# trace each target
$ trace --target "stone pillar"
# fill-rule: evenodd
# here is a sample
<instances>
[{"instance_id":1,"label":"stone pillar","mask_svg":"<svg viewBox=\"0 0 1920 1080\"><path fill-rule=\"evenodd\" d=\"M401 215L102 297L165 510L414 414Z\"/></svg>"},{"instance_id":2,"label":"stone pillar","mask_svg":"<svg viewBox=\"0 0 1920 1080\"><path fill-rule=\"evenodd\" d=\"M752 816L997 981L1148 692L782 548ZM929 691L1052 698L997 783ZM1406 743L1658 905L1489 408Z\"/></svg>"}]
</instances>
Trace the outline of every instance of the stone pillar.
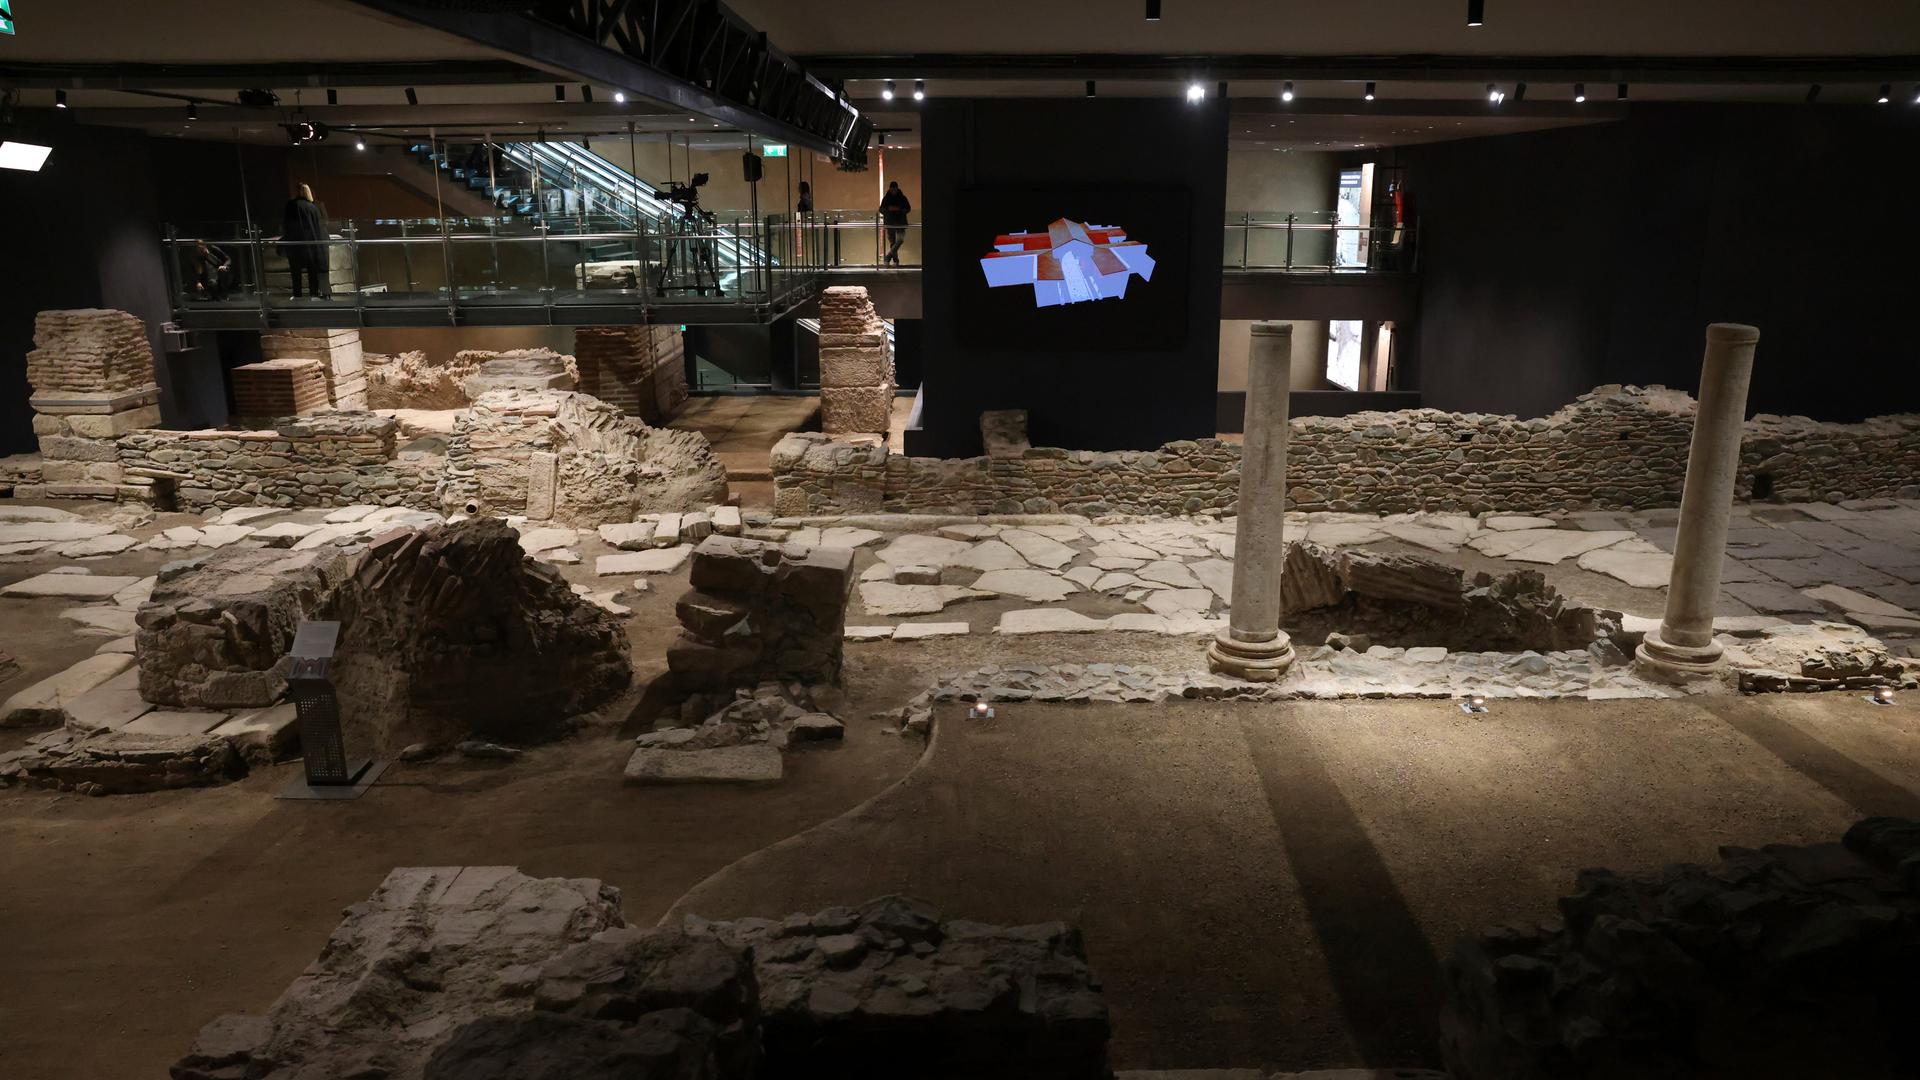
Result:
<instances>
[{"instance_id":1,"label":"stone pillar","mask_svg":"<svg viewBox=\"0 0 1920 1080\"><path fill-rule=\"evenodd\" d=\"M1713 324L1708 326L1698 405L1691 440L1665 615L1659 628L1647 634L1637 651L1637 667L1642 674L1671 682L1709 674L1722 665L1722 648L1713 639L1713 618L1740 455L1746 405L1758 332L1754 327L1736 324Z\"/></svg>"},{"instance_id":2,"label":"stone pillar","mask_svg":"<svg viewBox=\"0 0 1920 1080\"><path fill-rule=\"evenodd\" d=\"M119 440L133 431L157 426L161 421L153 355L143 322L127 312L104 309L40 311L35 319L34 348L26 356L26 377L34 392L29 400L42 459L40 484L15 485L15 498L95 497L144 500L150 492L149 480L127 476L119 457Z\"/></svg>"},{"instance_id":3,"label":"stone pillar","mask_svg":"<svg viewBox=\"0 0 1920 1080\"><path fill-rule=\"evenodd\" d=\"M1229 627L1219 633L1208 649L1209 670L1254 681L1277 681L1294 661L1289 637L1279 626L1284 545L1283 540L1291 358L1291 324L1264 322L1253 325L1248 366Z\"/></svg>"},{"instance_id":4,"label":"stone pillar","mask_svg":"<svg viewBox=\"0 0 1920 1080\"><path fill-rule=\"evenodd\" d=\"M820 302L819 366L820 374L822 431L830 435L872 433L884 436L888 433L895 388L895 369L882 321L863 286L835 286L825 289Z\"/></svg>"}]
</instances>

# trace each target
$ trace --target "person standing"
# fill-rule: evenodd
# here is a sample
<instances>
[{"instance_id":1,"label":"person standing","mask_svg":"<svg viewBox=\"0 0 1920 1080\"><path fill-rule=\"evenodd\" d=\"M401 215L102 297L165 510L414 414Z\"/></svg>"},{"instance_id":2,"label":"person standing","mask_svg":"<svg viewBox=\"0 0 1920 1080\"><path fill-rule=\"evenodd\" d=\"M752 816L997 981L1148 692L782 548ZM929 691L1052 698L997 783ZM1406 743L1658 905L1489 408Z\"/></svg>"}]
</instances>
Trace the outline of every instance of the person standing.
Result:
<instances>
[{"instance_id":1,"label":"person standing","mask_svg":"<svg viewBox=\"0 0 1920 1080\"><path fill-rule=\"evenodd\" d=\"M796 208L796 212L803 215L812 213L814 208L812 192L808 181L802 180L798 182Z\"/></svg>"},{"instance_id":2,"label":"person standing","mask_svg":"<svg viewBox=\"0 0 1920 1080\"><path fill-rule=\"evenodd\" d=\"M281 252L288 260L292 281L292 294L295 299L302 297L301 276L305 271L311 296L319 300L329 296L328 276L329 262L326 243L329 237L325 216L313 199L310 186L302 183L297 196L289 200L283 213L283 225L280 238Z\"/></svg>"},{"instance_id":3,"label":"person standing","mask_svg":"<svg viewBox=\"0 0 1920 1080\"><path fill-rule=\"evenodd\" d=\"M899 249L904 241L908 225L908 216L912 208L910 202L900 188L898 182L889 182L889 187L879 206L885 229L888 244L884 261L886 265L899 265Z\"/></svg>"}]
</instances>

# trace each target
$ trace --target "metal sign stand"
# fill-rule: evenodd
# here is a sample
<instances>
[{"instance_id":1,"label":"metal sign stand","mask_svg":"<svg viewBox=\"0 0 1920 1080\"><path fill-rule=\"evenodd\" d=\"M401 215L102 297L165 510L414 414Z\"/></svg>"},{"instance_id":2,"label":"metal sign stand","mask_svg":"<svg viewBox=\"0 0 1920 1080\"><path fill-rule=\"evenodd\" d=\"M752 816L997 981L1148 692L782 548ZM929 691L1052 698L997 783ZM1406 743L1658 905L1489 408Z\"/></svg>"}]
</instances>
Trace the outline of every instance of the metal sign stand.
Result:
<instances>
[{"instance_id":1,"label":"metal sign stand","mask_svg":"<svg viewBox=\"0 0 1920 1080\"><path fill-rule=\"evenodd\" d=\"M303 757L304 774L276 796L283 799L355 799L366 792L391 763L366 759L350 760L346 752L335 691L329 677L340 628L339 622L303 620L299 625L290 655L289 694L295 704Z\"/></svg>"}]
</instances>

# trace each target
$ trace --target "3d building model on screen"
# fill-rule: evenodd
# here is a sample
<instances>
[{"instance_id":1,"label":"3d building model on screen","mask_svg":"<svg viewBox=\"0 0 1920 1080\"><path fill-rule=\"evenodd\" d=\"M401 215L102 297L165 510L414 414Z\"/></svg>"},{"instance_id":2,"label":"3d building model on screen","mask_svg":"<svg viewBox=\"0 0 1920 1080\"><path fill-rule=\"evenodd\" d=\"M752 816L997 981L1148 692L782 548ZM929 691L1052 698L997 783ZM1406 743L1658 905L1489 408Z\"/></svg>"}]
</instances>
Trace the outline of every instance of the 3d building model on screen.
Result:
<instances>
[{"instance_id":1,"label":"3d building model on screen","mask_svg":"<svg viewBox=\"0 0 1920 1080\"><path fill-rule=\"evenodd\" d=\"M1019 232L997 236L993 251L980 260L989 286L1032 285L1036 308L1125 296L1130 274L1150 281L1155 265L1144 243L1128 239L1124 227L1094 226L1062 218L1053 222L1044 233Z\"/></svg>"}]
</instances>

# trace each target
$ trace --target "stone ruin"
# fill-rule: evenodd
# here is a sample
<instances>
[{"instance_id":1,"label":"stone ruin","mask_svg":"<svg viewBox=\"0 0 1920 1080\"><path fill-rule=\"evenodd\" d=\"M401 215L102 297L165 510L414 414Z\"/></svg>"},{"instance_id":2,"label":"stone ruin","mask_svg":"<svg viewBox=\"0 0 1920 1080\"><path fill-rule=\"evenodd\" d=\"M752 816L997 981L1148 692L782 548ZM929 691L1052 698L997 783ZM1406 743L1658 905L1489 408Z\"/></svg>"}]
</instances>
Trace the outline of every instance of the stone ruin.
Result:
<instances>
[{"instance_id":1,"label":"stone ruin","mask_svg":"<svg viewBox=\"0 0 1920 1080\"><path fill-rule=\"evenodd\" d=\"M1447 966L1448 994L1442 1017L1442 1051L1451 1075L1462 1080L1643 1078L1653 1080L1730 1076L1886 1077L1915 1075L1920 1057L1910 1033L1920 994L1911 972L1920 950L1920 822L1872 817L1850 827L1840 843L1722 848L1717 866L1680 864L1650 874L1624 875L1601 869L1581 871L1573 895L1560 899L1561 923L1550 927L1504 927L1460 940Z\"/></svg>"},{"instance_id":2,"label":"stone ruin","mask_svg":"<svg viewBox=\"0 0 1920 1080\"><path fill-rule=\"evenodd\" d=\"M1401 647L1441 646L1459 651L1550 652L1581 649L1621 635L1621 613L1582 605L1561 596L1538 571L1518 570L1497 578L1483 571L1468 578L1463 568L1414 555L1355 549L1330 549L1308 542L1288 543L1281 578L1281 622L1295 638L1318 643L1331 635L1364 636L1373 644ZM1632 649L1622 648L1621 663Z\"/></svg>"},{"instance_id":3,"label":"stone ruin","mask_svg":"<svg viewBox=\"0 0 1920 1080\"><path fill-rule=\"evenodd\" d=\"M472 373L472 369L428 362L425 351L411 350L396 354L366 354L366 365L369 408L373 409L452 410L466 407L470 402L461 382Z\"/></svg>"},{"instance_id":4,"label":"stone ruin","mask_svg":"<svg viewBox=\"0 0 1920 1080\"><path fill-rule=\"evenodd\" d=\"M535 743L564 732L568 720L604 704L625 690L632 679L629 648L623 624L601 608L578 597L553 568L527 558L514 531L495 518L417 530L400 527L379 537L356 556L331 545L296 551L232 548L164 568L137 618L136 650L141 698L165 705L221 709L271 705L285 694L291 642L301 619L339 620L343 625L332 673L349 742L363 752L391 753L409 745L448 746L471 732L485 738Z\"/></svg>"},{"instance_id":5,"label":"stone ruin","mask_svg":"<svg viewBox=\"0 0 1920 1080\"><path fill-rule=\"evenodd\" d=\"M152 594L138 611L135 650L139 671L139 694L145 701L177 707L226 709L269 705L281 698L287 689L288 654L299 622L319 609L330 592L348 576L348 559L335 547L296 551L231 548L195 560L169 563L158 572Z\"/></svg>"},{"instance_id":6,"label":"stone ruin","mask_svg":"<svg viewBox=\"0 0 1920 1080\"><path fill-rule=\"evenodd\" d=\"M672 418L689 396L683 335L675 327L650 325L582 327L575 329L575 351L580 380L579 390L604 401L649 424L661 424Z\"/></svg>"},{"instance_id":7,"label":"stone ruin","mask_svg":"<svg viewBox=\"0 0 1920 1080\"><path fill-rule=\"evenodd\" d=\"M174 1080L295 1080L307 1077L382 1077L388 1080L726 1080L808 1076L1105 1080L1110 1024L1078 932L1060 923L1005 927L941 918L925 905L895 896L781 919L685 920L680 926L626 926L617 890L592 879L531 879L510 867L396 868L366 901L351 906L318 957L262 1016L230 1014L211 1021L169 1073Z\"/></svg>"},{"instance_id":8,"label":"stone ruin","mask_svg":"<svg viewBox=\"0 0 1920 1080\"><path fill-rule=\"evenodd\" d=\"M705 539L693 553L689 591L675 604L682 631L668 650L667 662L678 689L688 693L716 692L724 696L715 706L724 704L736 688L753 688L766 681L833 686L840 682L846 604L852 587L852 549L766 542L716 535Z\"/></svg>"},{"instance_id":9,"label":"stone ruin","mask_svg":"<svg viewBox=\"0 0 1920 1080\"><path fill-rule=\"evenodd\" d=\"M325 407L345 411L369 409L368 382L360 331L356 329L284 329L261 333L261 352L264 360L315 360L324 386ZM243 409L241 414L274 417L296 414L271 412L250 414Z\"/></svg>"},{"instance_id":10,"label":"stone ruin","mask_svg":"<svg viewBox=\"0 0 1920 1080\"><path fill-rule=\"evenodd\" d=\"M597 605L579 599L554 567L526 558L516 532L498 519L477 519L459 524L396 530L375 539L357 558L351 572L327 595L316 616L342 622L341 641L332 674L350 744L371 753L392 754L410 745L448 746L468 735L519 743L544 741L564 732L566 721L605 704L627 688L633 675L624 624Z\"/></svg>"},{"instance_id":11,"label":"stone ruin","mask_svg":"<svg viewBox=\"0 0 1920 1080\"><path fill-rule=\"evenodd\" d=\"M826 288L820 300L819 363L822 431L832 435L866 433L884 436L888 433L895 390L895 368L884 322L878 315L864 286L834 286Z\"/></svg>"},{"instance_id":12,"label":"stone ruin","mask_svg":"<svg viewBox=\"0 0 1920 1080\"><path fill-rule=\"evenodd\" d=\"M471 402L488 393L501 390L574 390L579 384L579 372L575 358L543 347L507 350L460 350L454 354L453 367L470 372L461 379L461 388Z\"/></svg>"},{"instance_id":13,"label":"stone ruin","mask_svg":"<svg viewBox=\"0 0 1920 1080\"><path fill-rule=\"evenodd\" d=\"M38 484L16 484L13 495L20 498L63 497L139 498L146 494L140 483L130 483L118 452L118 441L129 433L161 423L153 352L143 323L129 313L103 309L41 311L35 318L34 345L26 358L26 376L34 391L29 402L35 414L33 422L42 460Z\"/></svg>"},{"instance_id":14,"label":"stone ruin","mask_svg":"<svg viewBox=\"0 0 1920 1080\"><path fill-rule=\"evenodd\" d=\"M585 527L633 522L642 513L698 510L727 500L726 469L699 433L652 427L622 414L617 408L583 394L550 391L491 391L458 415L447 447L446 474L438 498L448 513L523 515L530 520Z\"/></svg>"}]
</instances>

